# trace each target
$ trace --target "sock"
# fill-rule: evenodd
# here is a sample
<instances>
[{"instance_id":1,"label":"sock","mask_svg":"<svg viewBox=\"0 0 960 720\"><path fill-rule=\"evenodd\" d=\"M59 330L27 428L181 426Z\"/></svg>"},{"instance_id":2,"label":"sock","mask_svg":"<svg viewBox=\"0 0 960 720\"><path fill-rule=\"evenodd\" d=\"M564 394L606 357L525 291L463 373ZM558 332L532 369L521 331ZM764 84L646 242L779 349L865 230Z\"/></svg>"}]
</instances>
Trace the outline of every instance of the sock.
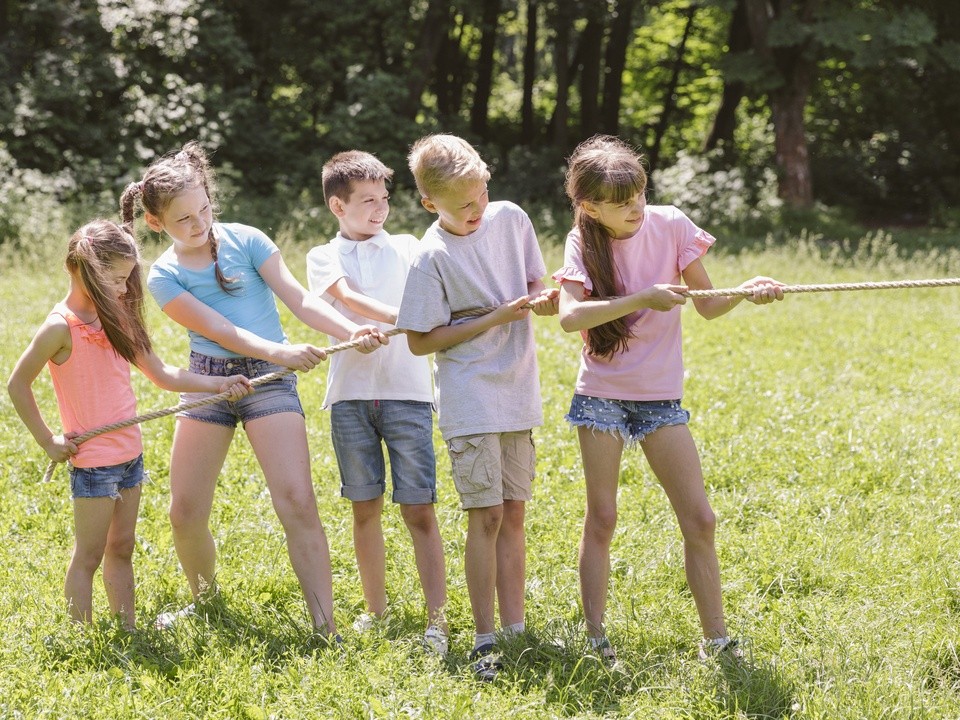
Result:
<instances>
[{"instance_id":1,"label":"sock","mask_svg":"<svg viewBox=\"0 0 960 720\"><path fill-rule=\"evenodd\" d=\"M476 633L475 638L474 651L485 645L495 643L495 633Z\"/></svg>"},{"instance_id":2,"label":"sock","mask_svg":"<svg viewBox=\"0 0 960 720\"><path fill-rule=\"evenodd\" d=\"M501 634L506 637L514 636L524 632L525 630L525 622L521 621L507 626L501 629Z\"/></svg>"}]
</instances>

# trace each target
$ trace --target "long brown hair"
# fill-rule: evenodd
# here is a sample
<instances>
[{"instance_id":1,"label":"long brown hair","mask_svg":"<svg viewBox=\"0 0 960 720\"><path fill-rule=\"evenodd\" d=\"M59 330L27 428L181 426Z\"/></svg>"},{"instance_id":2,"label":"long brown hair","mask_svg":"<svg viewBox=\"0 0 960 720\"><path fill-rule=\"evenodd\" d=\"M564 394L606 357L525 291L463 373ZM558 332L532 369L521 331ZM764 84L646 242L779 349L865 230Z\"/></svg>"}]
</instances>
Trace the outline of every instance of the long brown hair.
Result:
<instances>
[{"instance_id":1,"label":"long brown hair","mask_svg":"<svg viewBox=\"0 0 960 720\"><path fill-rule=\"evenodd\" d=\"M103 330L115 351L128 362L135 363L138 356L151 351L151 344L144 319L144 298L139 248L133 236L123 228L108 220L97 219L81 227L70 238L65 264L68 270L81 279L94 305ZM135 266L127 279L125 294L120 298L104 290L112 264L120 260L133 261Z\"/></svg>"},{"instance_id":2,"label":"long brown hair","mask_svg":"<svg viewBox=\"0 0 960 720\"><path fill-rule=\"evenodd\" d=\"M583 202L623 203L646 190L647 178L640 155L618 138L607 135L597 135L581 143L568 160L565 188L574 210L575 227L579 231L585 268L593 286L592 295L599 300L624 293L613 260L610 231L583 209ZM587 330L587 349L591 354L610 359L617 353L626 350L630 333L625 316Z\"/></svg>"},{"instance_id":3,"label":"long brown hair","mask_svg":"<svg viewBox=\"0 0 960 720\"><path fill-rule=\"evenodd\" d=\"M150 165L141 181L130 183L122 193L120 200L122 223L133 234L135 213L138 202L144 210L159 218L176 196L185 191L198 187L203 187L215 215L219 212L215 174L203 149L197 142L191 141L180 150L169 153ZM218 263L218 241L212 227L209 232L210 250L213 259L216 279L222 289L229 293L236 289L230 286L237 279L225 277Z\"/></svg>"}]
</instances>

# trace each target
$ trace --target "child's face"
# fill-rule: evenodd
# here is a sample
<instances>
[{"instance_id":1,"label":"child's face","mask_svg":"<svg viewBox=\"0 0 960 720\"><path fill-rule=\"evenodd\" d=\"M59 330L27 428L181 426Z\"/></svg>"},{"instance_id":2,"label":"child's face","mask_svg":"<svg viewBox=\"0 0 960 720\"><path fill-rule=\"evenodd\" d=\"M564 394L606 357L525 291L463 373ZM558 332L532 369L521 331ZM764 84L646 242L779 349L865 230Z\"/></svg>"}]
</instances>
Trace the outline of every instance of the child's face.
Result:
<instances>
[{"instance_id":1,"label":"child's face","mask_svg":"<svg viewBox=\"0 0 960 720\"><path fill-rule=\"evenodd\" d=\"M118 299L126 294L128 287L128 280L136 265L136 260L119 258L109 263L105 269L102 290L104 294L113 296ZM89 296L89 291L80 276L71 272L76 281L80 284L85 295Z\"/></svg>"},{"instance_id":2,"label":"child's face","mask_svg":"<svg viewBox=\"0 0 960 720\"><path fill-rule=\"evenodd\" d=\"M608 230L614 238L625 239L633 236L639 229L643 221L646 202L644 193L638 193L623 203L584 201L582 206L584 211L596 220Z\"/></svg>"},{"instance_id":3,"label":"child's face","mask_svg":"<svg viewBox=\"0 0 960 720\"><path fill-rule=\"evenodd\" d=\"M467 181L456 184L430 198L424 198L420 201L427 210L438 214L441 228L454 235L465 236L475 232L479 227L484 213L489 201L486 181L478 180L476 181Z\"/></svg>"},{"instance_id":4,"label":"child's face","mask_svg":"<svg viewBox=\"0 0 960 720\"><path fill-rule=\"evenodd\" d=\"M365 180L354 182L349 198L345 200L334 196L330 202L330 208L339 220L341 234L350 240L361 241L368 239L382 230L389 213L389 193L386 188L385 181L381 180Z\"/></svg>"},{"instance_id":5,"label":"child's face","mask_svg":"<svg viewBox=\"0 0 960 720\"><path fill-rule=\"evenodd\" d=\"M176 243L193 248L199 248L206 244L213 221L213 211L211 203L203 186L199 186L183 191L174 197L159 217L146 213L144 218L151 229L157 231L164 230Z\"/></svg>"}]
</instances>

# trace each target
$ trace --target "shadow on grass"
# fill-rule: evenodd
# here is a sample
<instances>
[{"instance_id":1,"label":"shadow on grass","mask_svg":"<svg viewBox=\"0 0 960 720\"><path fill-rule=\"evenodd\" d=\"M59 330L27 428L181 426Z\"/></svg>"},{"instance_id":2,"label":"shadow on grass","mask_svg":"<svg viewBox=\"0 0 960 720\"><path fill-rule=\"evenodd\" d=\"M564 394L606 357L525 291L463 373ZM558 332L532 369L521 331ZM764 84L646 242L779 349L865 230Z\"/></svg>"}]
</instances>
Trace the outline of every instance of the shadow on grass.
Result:
<instances>
[{"instance_id":1,"label":"shadow on grass","mask_svg":"<svg viewBox=\"0 0 960 720\"><path fill-rule=\"evenodd\" d=\"M738 662L732 661L717 661L717 704L732 716L744 715L749 718L762 718L789 717L794 711L796 688L775 665L767 663L756 663L751 659L745 659Z\"/></svg>"}]
</instances>

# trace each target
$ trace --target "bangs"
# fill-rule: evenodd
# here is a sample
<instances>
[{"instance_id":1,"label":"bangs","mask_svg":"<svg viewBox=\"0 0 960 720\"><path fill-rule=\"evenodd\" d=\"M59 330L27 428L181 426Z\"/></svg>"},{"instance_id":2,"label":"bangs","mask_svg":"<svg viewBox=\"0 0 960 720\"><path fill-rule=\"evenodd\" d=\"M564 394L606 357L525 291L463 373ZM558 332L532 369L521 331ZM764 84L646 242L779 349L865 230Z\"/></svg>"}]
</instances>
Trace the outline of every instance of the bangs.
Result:
<instances>
[{"instance_id":1,"label":"bangs","mask_svg":"<svg viewBox=\"0 0 960 720\"><path fill-rule=\"evenodd\" d=\"M644 193L646 188L646 178L640 167L621 167L619 168L609 168L603 175L599 188L600 194L605 201L613 203L622 203L631 199L636 195Z\"/></svg>"}]
</instances>

